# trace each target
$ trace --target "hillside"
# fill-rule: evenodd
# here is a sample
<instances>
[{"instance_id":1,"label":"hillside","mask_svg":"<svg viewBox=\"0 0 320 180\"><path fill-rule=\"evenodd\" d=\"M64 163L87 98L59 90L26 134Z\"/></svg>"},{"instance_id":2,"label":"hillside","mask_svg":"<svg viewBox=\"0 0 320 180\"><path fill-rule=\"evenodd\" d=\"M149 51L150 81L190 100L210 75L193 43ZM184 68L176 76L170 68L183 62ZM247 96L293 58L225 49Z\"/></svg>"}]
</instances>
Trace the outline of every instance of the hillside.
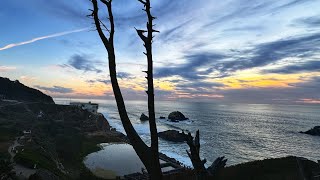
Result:
<instances>
[{"instance_id":1,"label":"hillside","mask_svg":"<svg viewBox=\"0 0 320 180\"><path fill-rule=\"evenodd\" d=\"M7 99L28 102L37 102L50 103L54 103L53 98L47 95L46 95L40 91L26 86L21 83L18 80L14 81L9 80L11 79L0 77L0 98L3 97Z\"/></svg>"},{"instance_id":2,"label":"hillside","mask_svg":"<svg viewBox=\"0 0 320 180\"><path fill-rule=\"evenodd\" d=\"M20 151L14 157L14 165L21 165L27 169L34 171L40 172L44 169L49 175L60 177L60 179L88 179L87 176L91 177L91 175L84 167L82 163L83 158L89 153L101 149L96 145L100 143L117 142L121 142L126 141L124 135L115 131L111 131L109 123L102 114L94 114L78 107L72 106L41 103L20 103L17 104L0 107L0 160L10 161L10 156L8 150L15 140L20 144L16 149ZM29 140L22 139L24 130L31 130L32 134ZM36 163L37 168L33 169ZM18 177L20 173L16 171ZM0 180L1 178L1 169L0 171Z\"/></svg>"},{"instance_id":3,"label":"hillside","mask_svg":"<svg viewBox=\"0 0 320 180\"><path fill-rule=\"evenodd\" d=\"M83 158L89 153L101 149L96 144L111 142L127 142L125 135L113 130L103 115L99 113L92 113L79 107L66 105L59 105L55 104L50 96L46 95L39 91L28 87L22 84L18 81L10 81L9 79L0 77L0 95L7 99L20 101L18 104L10 101L0 101L0 179L15 178L24 179L32 174L36 173L32 178L41 179L48 179L48 177L53 177L53 179L95 179L82 163ZM30 132L30 134L25 134L25 132ZM12 167L15 170L11 171Z\"/></svg>"}]
</instances>

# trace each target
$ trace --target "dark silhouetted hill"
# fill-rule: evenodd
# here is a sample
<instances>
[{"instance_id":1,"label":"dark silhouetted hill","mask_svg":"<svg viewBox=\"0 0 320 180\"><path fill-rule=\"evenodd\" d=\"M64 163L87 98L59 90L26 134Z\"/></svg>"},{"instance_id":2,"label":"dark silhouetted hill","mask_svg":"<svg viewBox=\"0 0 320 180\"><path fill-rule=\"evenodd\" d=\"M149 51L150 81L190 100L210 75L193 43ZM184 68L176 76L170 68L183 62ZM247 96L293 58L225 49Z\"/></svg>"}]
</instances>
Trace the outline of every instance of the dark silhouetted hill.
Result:
<instances>
[{"instance_id":1,"label":"dark silhouetted hill","mask_svg":"<svg viewBox=\"0 0 320 180\"><path fill-rule=\"evenodd\" d=\"M9 80L11 79L0 77L0 98L3 97L6 99L22 101L29 102L39 102L50 103L54 103L53 98L45 94L40 91L26 86L21 83L18 80L14 81Z\"/></svg>"}]
</instances>

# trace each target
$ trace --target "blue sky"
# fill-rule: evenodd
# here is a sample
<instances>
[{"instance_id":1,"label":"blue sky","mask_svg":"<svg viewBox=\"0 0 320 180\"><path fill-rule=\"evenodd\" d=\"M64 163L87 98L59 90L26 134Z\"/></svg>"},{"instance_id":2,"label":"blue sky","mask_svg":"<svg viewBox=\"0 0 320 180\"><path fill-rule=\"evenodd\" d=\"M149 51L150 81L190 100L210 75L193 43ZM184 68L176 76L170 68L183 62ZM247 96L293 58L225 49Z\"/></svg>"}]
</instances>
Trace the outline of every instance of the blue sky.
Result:
<instances>
[{"instance_id":1,"label":"blue sky","mask_svg":"<svg viewBox=\"0 0 320 180\"><path fill-rule=\"evenodd\" d=\"M156 29L161 31L156 35L154 45L155 83L157 91L156 98L162 100L179 100L260 103L320 103L320 86L320 1L312 0L229 0L225 1L209 0L189 1L185 0L173 1L167 0L151 1L153 13L156 17ZM0 20L3 25L0 30L0 76L16 79L28 85L41 90L55 97L83 98L113 98L109 81L106 52L94 28L91 19L87 18L91 5L89 0L57 0L53 1L37 0L22 1L18 0L1 0L0 5ZM146 69L146 60L143 54L143 46L133 27L145 28L146 18L139 1L129 0L114 0L113 7L116 24L115 42L120 83L126 99L146 99L144 75L141 71ZM101 18L106 21L106 8L100 3Z\"/></svg>"}]
</instances>

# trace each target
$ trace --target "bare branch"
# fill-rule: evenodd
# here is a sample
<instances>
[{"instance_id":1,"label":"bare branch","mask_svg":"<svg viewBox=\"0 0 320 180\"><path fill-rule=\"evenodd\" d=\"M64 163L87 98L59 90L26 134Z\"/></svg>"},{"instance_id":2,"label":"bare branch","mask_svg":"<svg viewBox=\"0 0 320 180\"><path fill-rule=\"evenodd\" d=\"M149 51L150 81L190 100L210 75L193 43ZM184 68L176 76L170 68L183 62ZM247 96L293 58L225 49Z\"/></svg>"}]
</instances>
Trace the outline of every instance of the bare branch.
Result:
<instances>
[{"instance_id":1,"label":"bare branch","mask_svg":"<svg viewBox=\"0 0 320 180\"><path fill-rule=\"evenodd\" d=\"M140 2L143 4L145 5L143 6L146 6L146 2L142 0L137 0Z\"/></svg>"},{"instance_id":2,"label":"bare branch","mask_svg":"<svg viewBox=\"0 0 320 180\"><path fill-rule=\"evenodd\" d=\"M103 22L99 19L100 24L102 24L102 25L105 29L107 31L110 33L110 31Z\"/></svg>"},{"instance_id":3,"label":"bare branch","mask_svg":"<svg viewBox=\"0 0 320 180\"><path fill-rule=\"evenodd\" d=\"M137 32L137 33L141 39L145 42L147 41L147 37L143 34L148 31L144 30L140 30L135 28Z\"/></svg>"}]
</instances>

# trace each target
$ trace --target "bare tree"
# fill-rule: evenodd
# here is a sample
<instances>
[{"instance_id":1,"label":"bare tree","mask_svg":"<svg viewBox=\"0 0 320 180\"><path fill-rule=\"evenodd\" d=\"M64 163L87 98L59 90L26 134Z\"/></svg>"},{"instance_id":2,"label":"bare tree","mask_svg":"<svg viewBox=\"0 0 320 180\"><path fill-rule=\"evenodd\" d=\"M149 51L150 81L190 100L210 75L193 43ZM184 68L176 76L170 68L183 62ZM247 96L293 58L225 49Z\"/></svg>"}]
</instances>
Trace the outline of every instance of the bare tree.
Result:
<instances>
[{"instance_id":1,"label":"bare tree","mask_svg":"<svg viewBox=\"0 0 320 180\"><path fill-rule=\"evenodd\" d=\"M208 173L204 165L206 163L206 159L201 160L200 155L200 144L199 129L196 133L196 135L194 139L191 134L192 133L188 133L188 134L186 137L186 141L190 149L190 151L186 151L198 176L199 179L204 179L202 178L209 174Z\"/></svg>"},{"instance_id":2,"label":"bare tree","mask_svg":"<svg viewBox=\"0 0 320 180\"><path fill-rule=\"evenodd\" d=\"M147 56L148 64L147 76L148 84L148 90L146 91L148 95L148 99L149 121L151 136L151 147L147 146L143 141L134 128L128 116L121 91L118 82L117 78L116 65L116 59L114 45L114 34L115 30L113 14L112 9L112 0L99 0L107 7L108 13L108 17L110 25L110 30L99 18L99 11L98 4L97 0L91 0L93 8L91 16L93 17L95 26L98 33L108 53L109 67L111 82L119 113L122 123L129 140L135 151L139 157L146 168L152 180L153 179L162 179L162 174L159 161L158 141L158 137L156 124L155 119L154 97L153 74L152 47L153 32L158 32L153 29L153 20L155 19L151 14L150 10L151 8L150 4L150 0L137 0L144 5L148 18L147 26L147 30L137 30L139 37L143 40L146 51L145 55ZM105 34L106 30L109 34L108 38ZM147 36L143 35L147 32Z\"/></svg>"},{"instance_id":3,"label":"bare tree","mask_svg":"<svg viewBox=\"0 0 320 180\"><path fill-rule=\"evenodd\" d=\"M152 48L153 36L153 32L160 32L158 31L153 29L153 20L156 18L151 15L151 7L150 0L137 0L143 4L145 9L142 9L146 12L148 20L147 25L146 23L147 30L140 30L136 29L137 32L139 36L144 43L144 46L146 50L147 51L143 53L147 56L148 71L143 71L147 74L146 78L148 83L148 89L146 92L148 96L148 104L149 118L149 122L151 137L151 154L152 161L157 162L153 164L155 172L159 177L162 174L159 161L158 134L156 124L155 115L154 94L153 71L153 63ZM144 35L144 33L147 33L147 36Z\"/></svg>"},{"instance_id":4,"label":"bare tree","mask_svg":"<svg viewBox=\"0 0 320 180\"><path fill-rule=\"evenodd\" d=\"M208 161L205 159L201 160L200 153L200 140L199 129L198 131L197 129L195 138L190 134L192 133L188 133L188 135L185 135L187 144L188 144L190 151L186 150L189 157L190 158L198 179L203 180L201 179L206 179L210 176L215 176L220 170L226 166L227 159L223 156L222 157L218 157L212 164L212 165L207 168L205 168L204 164Z\"/></svg>"}]
</instances>

